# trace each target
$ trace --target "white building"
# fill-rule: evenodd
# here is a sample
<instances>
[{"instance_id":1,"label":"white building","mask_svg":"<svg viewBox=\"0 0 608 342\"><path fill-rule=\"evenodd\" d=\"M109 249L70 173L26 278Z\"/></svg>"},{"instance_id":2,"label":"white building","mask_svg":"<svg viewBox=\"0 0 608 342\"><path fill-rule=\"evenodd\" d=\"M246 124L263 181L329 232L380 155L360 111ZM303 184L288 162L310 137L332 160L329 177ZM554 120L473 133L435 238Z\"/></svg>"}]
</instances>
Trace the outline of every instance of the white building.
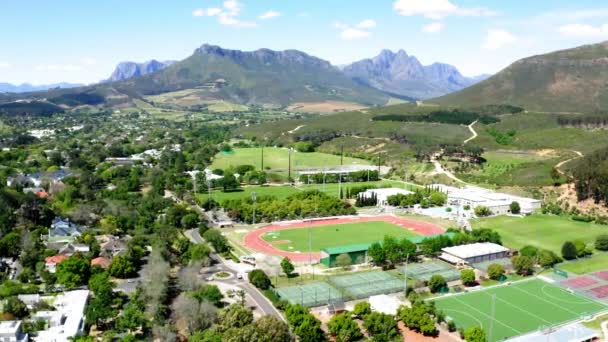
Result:
<instances>
[{"instance_id":1,"label":"white building","mask_svg":"<svg viewBox=\"0 0 608 342\"><path fill-rule=\"evenodd\" d=\"M377 206L382 207L388 206L388 197L395 195L400 194L404 195L413 194L413 192L400 188L380 188L378 189L370 189L366 191L359 194L360 197L365 198L369 198L373 196L377 197Z\"/></svg>"},{"instance_id":2,"label":"white building","mask_svg":"<svg viewBox=\"0 0 608 342\"><path fill-rule=\"evenodd\" d=\"M21 329L22 327L22 321L0 321L0 341L5 342L28 342L28 334L23 334Z\"/></svg>"},{"instance_id":3,"label":"white building","mask_svg":"<svg viewBox=\"0 0 608 342\"><path fill-rule=\"evenodd\" d=\"M510 204L513 202L518 202L521 210L520 213L528 215L541 208L542 201L540 200L496 192L492 190L468 185L462 188L453 187L441 184L434 184L429 187L439 191L446 193L448 197L448 204L456 206L469 206L473 209L478 206L484 206L489 208L493 215L501 215L510 214Z\"/></svg>"},{"instance_id":4,"label":"white building","mask_svg":"<svg viewBox=\"0 0 608 342\"><path fill-rule=\"evenodd\" d=\"M397 315L398 309L402 304L397 298L383 294L369 297L368 301L371 307L372 311L390 315Z\"/></svg>"},{"instance_id":5,"label":"white building","mask_svg":"<svg viewBox=\"0 0 608 342\"><path fill-rule=\"evenodd\" d=\"M443 248L442 253L439 258L452 264L461 265L471 264L500 259L508 257L510 253L510 249L494 243L484 242L486 243L476 243Z\"/></svg>"},{"instance_id":6,"label":"white building","mask_svg":"<svg viewBox=\"0 0 608 342\"><path fill-rule=\"evenodd\" d=\"M83 333L85 322L84 310L89 296L89 290L78 290L65 293L56 297L52 305L57 309L53 311L39 311L34 315L34 319L45 320L48 324L48 329L39 332L34 341L55 342L67 342L72 337L81 335Z\"/></svg>"}]
</instances>

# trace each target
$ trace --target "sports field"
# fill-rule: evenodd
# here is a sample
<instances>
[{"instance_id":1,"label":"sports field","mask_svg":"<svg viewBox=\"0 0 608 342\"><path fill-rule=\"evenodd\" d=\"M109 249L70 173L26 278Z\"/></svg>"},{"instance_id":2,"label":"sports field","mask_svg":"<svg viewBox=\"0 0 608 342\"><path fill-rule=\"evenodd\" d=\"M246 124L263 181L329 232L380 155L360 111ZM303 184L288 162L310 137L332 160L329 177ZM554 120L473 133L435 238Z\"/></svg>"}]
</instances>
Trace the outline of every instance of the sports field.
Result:
<instances>
[{"instance_id":1,"label":"sports field","mask_svg":"<svg viewBox=\"0 0 608 342\"><path fill-rule=\"evenodd\" d=\"M382 221L370 221L366 222L361 222L341 224L316 226L312 230L299 228L273 231L265 233L262 237L265 241L272 243L274 247L281 250L288 251L300 251L304 252L309 250L309 232L312 232L312 251L319 251L324 248L331 247L338 245L347 245L369 243L382 240L385 235L389 235L399 238L417 236L418 234L393 224Z\"/></svg>"},{"instance_id":2,"label":"sports field","mask_svg":"<svg viewBox=\"0 0 608 342\"><path fill-rule=\"evenodd\" d=\"M521 281L510 285L489 287L488 289L444 297L434 300L438 309L444 312L449 318L453 319L458 327L467 328L473 326L481 326L488 336L488 341L492 342L523 334L581 318L608 309L607 306L577 294L573 294L562 288L537 279ZM494 310L492 310L492 300L494 296Z\"/></svg>"},{"instance_id":3,"label":"sports field","mask_svg":"<svg viewBox=\"0 0 608 342\"><path fill-rule=\"evenodd\" d=\"M588 258L585 258L571 262L560 264L558 268L566 271L578 274L585 274L594 272L604 270L608 267L608 253L597 253Z\"/></svg>"},{"instance_id":4,"label":"sports field","mask_svg":"<svg viewBox=\"0 0 608 342\"><path fill-rule=\"evenodd\" d=\"M230 166L246 165L254 165L257 169L261 169L261 148L234 148L233 153L229 154L220 153L216 155L210 168L213 169L219 168L224 169ZM340 156L330 154L315 152L301 153L303 152L292 152L291 159L291 165L292 169L315 167L337 166L341 165ZM286 148L264 147L264 168L277 169L283 169L287 170L289 166L289 154ZM343 165L368 165L371 163L367 160L348 157L344 157Z\"/></svg>"},{"instance_id":5,"label":"sports field","mask_svg":"<svg viewBox=\"0 0 608 342\"><path fill-rule=\"evenodd\" d=\"M532 245L541 248L549 249L561 256L561 248L564 242L580 239L587 243L593 243L597 236L606 232L606 227L597 224L574 221L566 217L546 215L535 215L527 216L523 218L506 216L498 216L489 218L479 219L472 221L473 228L489 228L495 230L501 235L503 244L511 248L519 249L527 245Z\"/></svg>"}]
</instances>

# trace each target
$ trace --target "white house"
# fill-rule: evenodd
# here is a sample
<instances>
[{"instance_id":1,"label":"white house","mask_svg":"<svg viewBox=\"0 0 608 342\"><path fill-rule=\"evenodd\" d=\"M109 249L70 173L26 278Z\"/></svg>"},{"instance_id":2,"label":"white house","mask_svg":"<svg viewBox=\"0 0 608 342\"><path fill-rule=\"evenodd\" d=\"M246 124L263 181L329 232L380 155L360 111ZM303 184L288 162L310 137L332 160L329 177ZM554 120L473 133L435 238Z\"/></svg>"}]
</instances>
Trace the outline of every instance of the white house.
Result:
<instances>
[{"instance_id":1,"label":"white house","mask_svg":"<svg viewBox=\"0 0 608 342\"><path fill-rule=\"evenodd\" d=\"M0 321L0 341L5 342L28 342L28 334L23 334L21 329L22 327L22 321L16 321Z\"/></svg>"},{"instance_id":2,"label":"white house","mask_svg":"<svg viewBox=\"0 0 608 342\"><path fill-rule=\"evenodd\" d=\"M365 198L369 198L375 196L377 199L377 206L382 207L388 206L388 200L387 202L388 197L395 195L400 194L404 195L413 194L413 192L400 188L380 188L378 189L370 189L366 191L359 194L360 197Z\"/></svg>"},{"instance_id":3,"label":"white house","mask_svg":"<svg viewBox=\"0 0 608 342\"><path fill-rule=\"evenodd\" d=\"M64 293L56 297L53 305L56 310L52 311L39 311L34 315L34 319L38 319L45 320L48 324L48 329L39 331L35 341L45 342L52 341L68 341L72 337L81 335L83 333L85 322L84 310L89 296L89 290L77 290Z\"/></svg>"}]
</instances>

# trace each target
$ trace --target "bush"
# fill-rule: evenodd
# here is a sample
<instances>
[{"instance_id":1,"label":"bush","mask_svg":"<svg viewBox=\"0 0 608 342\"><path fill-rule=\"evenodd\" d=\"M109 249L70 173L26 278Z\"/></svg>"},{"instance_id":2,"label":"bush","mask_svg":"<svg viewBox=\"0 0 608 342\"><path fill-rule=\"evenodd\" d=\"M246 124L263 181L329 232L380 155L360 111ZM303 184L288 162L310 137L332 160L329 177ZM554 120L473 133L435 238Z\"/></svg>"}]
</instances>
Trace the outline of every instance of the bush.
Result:
<instances>
[{"instance_id":1,"label":"bush","mask_svg":"<svg viewBox=\"0 0 608 342\"><path fill-rule=\"evenodd\" d=\"M489 278L495 280L501 280L505 272L505 271L504 267L500 264L492 264L488 267L487 271Z\"/></svg>"},{"instance_id":2,"label":"bush","mask_svg":"<svg viewBox=\"0 0 608 342\"><path fill-rule=\"evenodd\" d=\"M595 247L597 250L604 251L608 251L608 235L606 234L602 234L604 235L599 235L596 239L595 243Z\"/></svg>"},{"instance_id":3,"label":"bush","mask_svg":"<svg viewBox=\"0 0 608 342\"><path fill-rule=\"evenodd\" d=\"M574 243L570 241L566 241L563 245L561 250L562 256L565 260L572 260L577 258L577 249Z\"/></svg>"},{"instance_id":4,"label":"bush","mask_svg":"<svg viewBox=\"0 0 608 342\"><path fill-rule=\"evenodd\" d=\"M475 285L476 281L476 278L474 270L470 269L463 269L461 272L460 277L461 281L464 285L469 286Z\"/></svg>"},{"instance_id":5,"label":"bush","mask_svg":"<svg viewBox=\"0 0 608 342\"><path fill-rule=\"evenodd\" d=\"M362 317L370 313L371 313L371 305L367 301L363 302L360 302L354 305L353 314L354 314L359 317Z\"/></svg>"},{"instance_id":6,"label":"bush","mask_svg":"<svg viewBox=\"0 0 608 342\"><path fill-rule=\"evenodd\" d=\"M532 258L533 258L537 257L539 253L539 249L536 247L528 245L519 250L519 254L522 255Z\"/></svg>"},{"instance_id":7,"label":"bush","mask_svg":"<svg viewBox=\"0 0 608 342\"><path fill-rule=\"evenodd\" d=\"M476 216L481 217L490 216L492 213L488 207L482 206L478 206L474 208L474 212Z\"/></svg>"},{"instance_id":8,"label":"bush","mask_svg":"<svg viewBox=\"0 0 608 342\"><path fill-rule=\"evenodd\" d=\"M465 341L470 342L485 342L487 341L485 333L481 327L473 327L466 329L463 334Z\"/></svg>"},{"instance_id":9,"label":"bush","mask_svg":"<svg viewBox=\"0 0 608 342\"><path fill-rule=\"evenodd\" d=\"M271 285L271 281L264 271L259 269L254 269L256 270L251 271L248 276L249 282L259 289L264 290L268 289Z\"/></svg>"},{"instance_id":10,"label":"bush","mask_svg":"<svg viewBox=\"0 0 608 342\"><path fill-rule=\"evenodd\" d=\"M523 275L527 275L532 273L533 269L533 262L531 258L527 256L521 255L520 256L516 256L512 258L512 260L513 266L517 273Z\"/></svg>"},{"instance_id":11,"label":"bush","mask_svg":"<svg viewBox=\"0 0 608 342\"><path fill-rule=\"evenodd\" d=\"M562 260L557 254L552 251L548 250L541 250L538 257L538 262L541 266L546 267L550 267L562 261Z\"/></svg>"},{"instance_id":12,"label":"bush","mask_svg":"<svg viewBox=\"0 0 608 342\"><path fill-rule=\"evenodd\" d=\"M443 276L437 274L432 276L429 280L427 285L432 293L436 293L440 291L441 291L447 287L447 283Z\"/></svg>"},{"instance_id":13,"label":"bush","mask_svg":"<svg viewBox=\"0 0 608 342\"><path fill-rule=\"evenodd\" d=\"M510 210L512 214L519 214L521 212L521 208L519 203L515 201L513 201L510 205Z\"/></svg>"}]
</instances>

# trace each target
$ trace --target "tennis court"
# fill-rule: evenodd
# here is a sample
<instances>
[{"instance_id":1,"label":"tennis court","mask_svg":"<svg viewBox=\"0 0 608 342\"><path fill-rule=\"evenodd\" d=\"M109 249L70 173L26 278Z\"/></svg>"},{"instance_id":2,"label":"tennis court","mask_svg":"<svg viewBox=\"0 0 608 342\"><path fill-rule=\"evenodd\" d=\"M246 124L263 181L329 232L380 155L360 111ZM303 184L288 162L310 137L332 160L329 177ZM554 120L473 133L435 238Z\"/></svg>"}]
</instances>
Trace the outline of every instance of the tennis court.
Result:
<instances>
[{"instance_id":1,"label":"tennis court","mask_svg":"<svg viewBox=\"0 0 608 342\"><path fill-rule=\"evenodd\" d=\"M292 304L300 304L304 306L311 307L325 305L330 303L339 302L343 300L341 292L326 282L320 282L295 286L276 289L275 291L281 298L286 300Z\"/></svg>"},{"instance_id":2,"label":"tennis court","mask_svg":"<svg viewBox=\"0 0 608 342\"><path fill-rule=\"evenodd\" d=\"M414 263L399 267L399 271L405 274L407 271L407 277L419 281L427 281L434 275L440 275L448 282L460 279L460 272L449 264L441 261L432 260L420 263Z\"/></svg>"},{"instance_id":3,"label":"tennis court","mask_svg":"<svg viewBox=\"0 0 608 342\"><path fill-rule=\"evenodd\" d=\"M532 279L501 286L495 286L482 290L461 294L445 296L434 300L438 309L444 312L448 318L454 320L457 326L465 329L472 326L481 326L488 336L488 341L493 342L539 330L544 330L556 325L586 317L608 309L605 305L557 286L550 284L539 279Z\"/></svg>"},{"instance_id":4,"label":"tennis court","mask_svg":"<svg viewBox=\"0 0 608 342\"><path fill-rule=\"evenodd\" d=\"M364 272L347 275L330 277L328 281L343 292L345 296L352 300L366 298L375 295L393 293L405 290L405 285L403 281L386 272L380 271L373 271L369 272Z\"/></svg>"}]
</instances>

